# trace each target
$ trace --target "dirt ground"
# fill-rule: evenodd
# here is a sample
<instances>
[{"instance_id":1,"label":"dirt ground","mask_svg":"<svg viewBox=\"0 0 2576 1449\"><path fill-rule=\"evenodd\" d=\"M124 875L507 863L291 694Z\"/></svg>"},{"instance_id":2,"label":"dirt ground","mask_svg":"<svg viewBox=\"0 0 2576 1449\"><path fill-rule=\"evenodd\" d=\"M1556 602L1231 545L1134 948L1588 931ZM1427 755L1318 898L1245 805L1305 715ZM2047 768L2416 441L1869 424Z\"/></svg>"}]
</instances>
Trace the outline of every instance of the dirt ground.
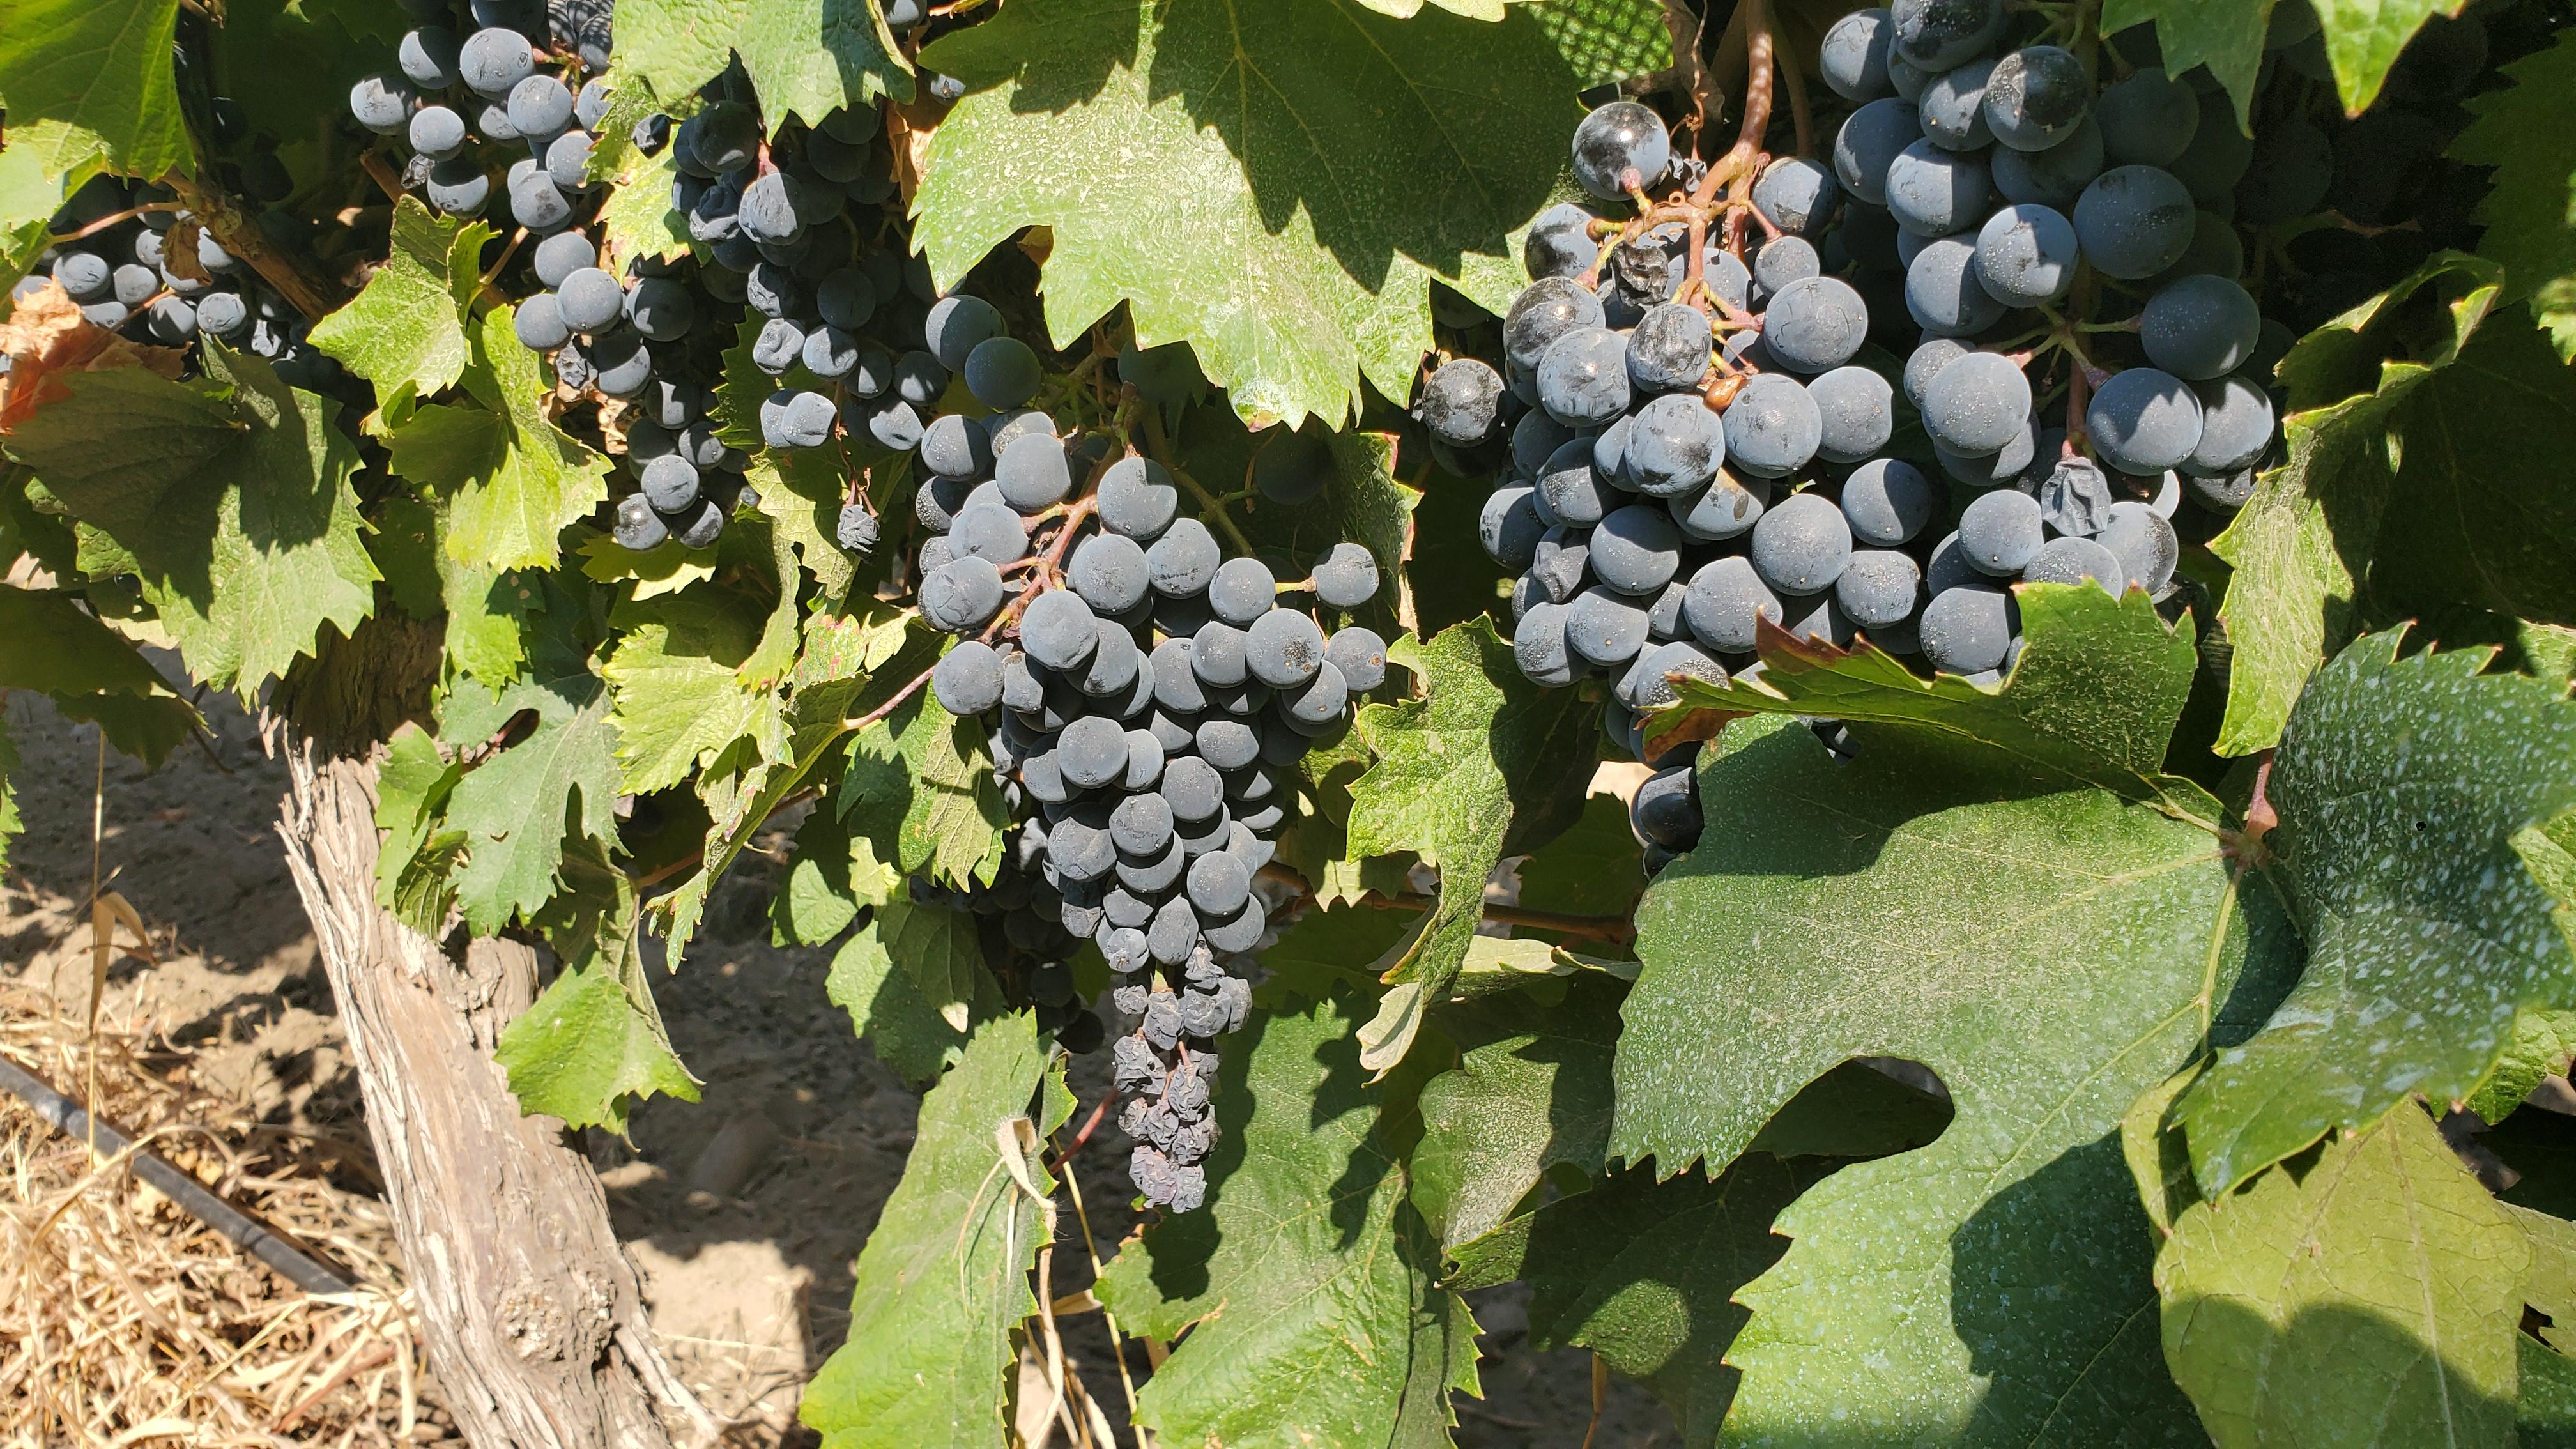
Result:
<instances>
[{"instance_id":1,"label":"dirt ground","mask_svg":"<svg viewBox=\"0 0 2576 1449\"><path fill-rule=\"evenodd\" d=\"M608 1192L617 1229L643 1272L657 1333L709 1410L734 1425L728 1444L810 1443L793 1418L798 1390L845 1334L851 1264L901 1171L919 1100L880 1064L823 994L827 952L770 947L762 909L775 867L750 854L715 902L685 970L656 986L680 1056L707 1085L699 1104L654 1100L634 1114L630 1142L593 1131L588 1146ZM360 1102L311 937L271 826L284 772L261 751L254 723L223 699L208 699L209 748L184 747L157 773L109 753L105 773L103 868L151 929L159 966L127 958L112 973L104 1015L181 1057L197 1089L252 1123L345 1150L328 1175L355 1219L376 1212ZM78 1002L86 992L87 942L72 913L89 892L96 734L21 693L6 708L24 763L15 777L27 833L13 843L0 899L0 982ZM1590 1355L1531 1351L1518 1289L1475 1295L1485 1335L1484 1400L1460 1400L1460 1442L1474 1449L1582 1444L1593 1421ZM1076 1160L1102 1259L1132 1226L1123 1189L1124 1141L1110 1122ZM1590 1442L1601 1449L1642 1449L1676 1442L1670 1418L1643 1390L1617 1382ZM1071 1361L1124 1429L1116 1367L1098 1314L1064 1319ZM1107 1093L1105 1054L1077 1063L1078 1120ZM1078 1239L1059 1252L1058 1294L1074 1292L1089 1278ZM444 1423L433 1382L419 1384L428 1412L410 1442L437 1442ZM30 998L0 994L0 1023ZM379 1273L398 1274L386 1234ZM1141 1349L1129 1345L1131 1374L1148 1372Z\"/></svg>"}]
</instances>

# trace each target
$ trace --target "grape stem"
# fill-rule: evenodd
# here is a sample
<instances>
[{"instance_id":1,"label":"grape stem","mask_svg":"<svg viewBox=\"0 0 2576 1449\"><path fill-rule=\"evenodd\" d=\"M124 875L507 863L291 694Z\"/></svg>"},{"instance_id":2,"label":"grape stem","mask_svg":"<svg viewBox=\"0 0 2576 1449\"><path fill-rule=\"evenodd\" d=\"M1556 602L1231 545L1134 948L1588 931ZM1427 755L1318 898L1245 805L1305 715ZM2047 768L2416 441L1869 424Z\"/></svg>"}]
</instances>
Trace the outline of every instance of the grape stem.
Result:
<instances>
[{"instance_id":1,"label":"grape stem","mask_svg":"<svg viewBox=\"0 0 2576 1449\"><path fill-rule=\"evenodd\" d=\"M1692 111L1685 123L1691 130L1694 150L1710 116L1719 110L1700 51L1704 35L1704 19L1682 0L1662 0L1661 7L1675 61L1670 76L1692 100Z\"/></svg>"},{"instance_id":2,"label":"grape stem","mask_svg":"<svg viewBox=\"0 0 2576 1449\"><path fill-rule=\"evenodd\" d=\"M174 171L163 178L186 210L191 211L225 251L247 263L307 319L319 319L336 310L346 298L346 289L314 268L309 262L274 245L250 213L224 191ZM200 151L200 174L212 174Z\"/></svg>"},{"instance_id":3,"label":"grape stem","mask_svg":"<svg viewBox=\"0 0 2576 1449\"><path fill-rule=\"evenodd\" d=\"M2090 388L2086 368L2079 362L2071 371L2067 391L2067 403L2064 451L2068 457L2081 456L2087 441L2085 420Z\"/></svg>"},{"instance_id":4,"label":"grape stem","mask_svg":"<svg viewBox=\"0 0 2576 1449\"><path fill-rule=\"evenodd\" d=\"M1180 465L1173 456L1157 408L1141 409L1149 455L1196 498L1210 518L1242 555L1252 555L1256 550L1236 523L1225 512L1220 502Z\"/></svg>"}]
</instances>

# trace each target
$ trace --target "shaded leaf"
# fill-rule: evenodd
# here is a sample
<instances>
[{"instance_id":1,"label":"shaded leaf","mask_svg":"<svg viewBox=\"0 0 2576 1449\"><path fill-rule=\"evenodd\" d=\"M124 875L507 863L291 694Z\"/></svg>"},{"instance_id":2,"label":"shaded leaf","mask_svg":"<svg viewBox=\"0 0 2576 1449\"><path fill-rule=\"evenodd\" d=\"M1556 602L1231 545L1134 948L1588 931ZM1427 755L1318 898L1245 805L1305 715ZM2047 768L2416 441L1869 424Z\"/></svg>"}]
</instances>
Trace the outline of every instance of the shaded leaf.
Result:
<instances>
[{"instance_id":1,"label":"shaded leaf","mask_svg":"<svg viewBox=\"0 0 2576 1449\"><path fill-rule=\"evenodd\" d=\"M961 887L974 879L989 883L1000 866L1006 817L989 758L985 756L981 721L951 716L924 690L885 718L858 733L840 789L838 807L854 835L868 840L879 859L891 861L902 871Z\"/></svg>"},{"instance_id":2,"label":"shaded leaf","mask_svg":"<svg viewBox=\"0 0 2576 1449\"><path fill-rule=\"evenodd\" d=\"M1480 618L1451 628L1426 644L1400 639L1389 652L1420 680L1429 697L1360 709L1355 728L1379 759L1353 786L1348 840L1355 855L1410 851L1441 871L1441 893L1415 945L1387 974L1397 986L1366 1033L1368 1066L1381 1072L1401 1060L1419 1026L1421 1008L1447 994L1482 915L1485 879L1511 849L1545 840L1578 818L1593 768L1596 715L1574 691L1544 689L1528 681L1490 621Z\"/></svg>"},{"instance_id":3,"label":"shaded leaf","mask_svg":"<svg viewBox=\"0 0 2576 1449\"><path fill-rule=\"evenodd\" d=\"M2478 244L2481 255L2501 265L2505 283L2502 302L2528 301L2537 320L2551 333L2561 359L2576 359L2576 117L2576 32L2562 32L2552 44L2501 68L2512 85L2467 98L2463 103L2475 119L2455 137L2448 154L2462 163L2496 168L2493 184L2479 213L2486 226Z\"/></svg>"},{"instance_id":4,"label":"shaded leaf","mask_svg":"<svg viewBox=\"0 0 2576 1449\"><path fill-rule=\"evenodd\" d=\"M1590 1177L1601 1170L1613 1115L1610 1070L1624 983L1593 974L1573 980L1557 1001L1508 992L1480 1002L1462 1021L1460 1012L1443 1011L1442 1028L1454 1036L1465 1030L1493 1038L1470 1046L1456 1066L1431 1078L1420 1090L1423 1137L1410 1153L1413 1200L1444 1247L1453 1248L1496 1229L1553 1166L1567 1165Z\"/></svg>"},{"instance_id":5,"label":"shaded leaf","mask_svg":"<svg viewBox=\"0 0 2576 1449\"><path fill-rule=\"evenodd\" d=\"M2313 1162L2265 1172L2243 1191L2183 1210L2156 1258L2166 1357L2218 1446L2324 1442L2362 1446L2511 1442L2522 1276L2530 1254L2521 1231L2464 1170L2423 1113L2409 1106L2328 1147Z\"/></svg>"},{"instance_id":6,"label":"shaded leaf","mask_svg":"<svg viewBox=\"0 0 2576 1449\"><path fill-rule=\"evenodd\" d=\"M8 435L9 455L34 467L54 496L124 551L194 676L249 696L298 656L310 654L324 622L350 634L371 609L377 571L361 540L353 479L357 448L327 420L336 406L284 384L267 362L208 339L199 347L204 380L174 384L139 366L68 375L68 395L39 408Z\"/></svg>"},{"instance_id":7,"label":"shaded leaf","mask_svg":"<svg viewBox=\"0 0 2576 1449\"><path fill-rule=\"evenodd\" d=\"M1770 1231L1773 1220L1819 1173L1762 1153L1743 1156L1716 1183L1691 1175L1658 1182L1650 1169L1624 1172L1509 1222L1490 1237L1459 1250L1460 1286L1481 1286L1521 1278L1530 1284L1529 1331L1533 1348L1591 1348L1617 1371L1650 1387L1672 1412L1686 1449L1714 1445L1740 1376L1722 1360L1748 1316L1732 1295L1777 1262L1787 1242Z\"/></svg>"},{"instance_id":8,"label":"shaded leaf","mask_svg":"<svg viewBox=\"0 0 2576 1449\"><path fill-rule=\"evenodd\" d=\"M2396 446L2401 458L2393 497L2405 500L2398 526L2384 531L2370 587L2393 609L2422 611L2454 602L2546 624L2576 624L2576 574L2566 563L2576 552L2576 489L2557 460L2576 454L2576 376L2543 337L2510 314L2472 336L2453 362L2428 376L2396 418Z\"/></svg>"},{"instance_id":9,"label":"shaded leaf","mask_svg":"<svg viewBox=\"0 0 2576 1449\"><path fill-rule=\"evenodd\" d=\"M827 997L850 1014L854 1031L872 1046L879 1060L906 1080L916 1083L932 1080L956 1060L969 1039L965 1032L951 1026L935 1004L924 997L910 972L899 969L885 944L882 917L856 931L834 955L826 982Z\"/></svg>"}]
</instances>

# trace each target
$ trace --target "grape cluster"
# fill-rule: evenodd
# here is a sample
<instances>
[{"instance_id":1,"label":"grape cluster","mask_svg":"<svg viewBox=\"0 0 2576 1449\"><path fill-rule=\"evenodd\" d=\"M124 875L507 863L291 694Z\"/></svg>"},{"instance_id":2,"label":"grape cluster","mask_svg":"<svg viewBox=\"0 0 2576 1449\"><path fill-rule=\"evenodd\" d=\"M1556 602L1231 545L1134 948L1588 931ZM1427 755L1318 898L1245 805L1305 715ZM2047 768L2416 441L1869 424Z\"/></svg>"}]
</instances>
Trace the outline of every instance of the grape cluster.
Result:
<instances>
[{"instance_id":1,"label":"grape cluster","mask_svg":"<svg viewBox=\"0 0 2576 1449\"><path fill-rule=\"evenodd\" d=\"M1161 465L1137 455L1109 458L1104 435L1069 440L1043 411L1024 409L976 417L940 415L919 441L920 605L926 621L960 637L936 666L930 687L943 709L992 721L991 750L1006 801L1020 818L1012 858L1039 878L1029 894L1057 911L1058 941L1092 940L1115 975L1114 1008L1127 1029L1112 1046L1134 1181L1149 1203L1186 1212L1203 1200L1216 1056L1207 1043L1239 1026L1250 1004L1249 959L1270 924L1255 883L1293 803L1294 767L1310 748L1346 729L1354 697L1380 685L1387 669L1383 639L1362 624L1323 625L1373 600L1382 582L1375 559L1357 543L1334 545L1302 580L1283 583L1260 558L1229 556L1205 522L1181 513L1179 488Z\"/></svg>"},{"instance_id":2,"label":"grape cluster","mask_svg":"<svg viewBox=\"0 0 2576 1449\"><path fill-rule=\"evenodd\" d=\"M612 256L588 221L602 190L587 174L611 104L609 6L506 0L471 0L472 30L461 38L446 0L405 0L421 23L400 43L400 74L373 75L353 89L350 106L363 125L409 144L406 180L449 215L479 215L490 201L492 163L513 141L526 149L505 173L510 216L532 236L513 324L522 344L549 357L563 389L623 405L603 416L612 446L621 442L636 487L618 498L612 532L619 545L642 552L672 538L693 549L713 545L733 510L757 501L741 481L749 456L718 438L714 393L744 317L760 320L751 361L782 384L757 410L762 441L775 449L820 446L859 402L904 381L890 353L859 338L858 330L909 287L927 296L927 276L910 277L900 252L863 253L855 205L877 206L895 195L872 107L837 111L813 127L793 123L770 136L739 65L702 86L692 115L647 114L622 138L650 157L670 153L673 211L686 219L689 256ZM856 550L873 544L872 518L843 543Z\"/></svg>"},{"instance_id":3,"label":"grape cluster","mask_svg":"<svg viewBox=\"0 0 2576 1449\"><path fill-rule=\"evenodd\" d=\"M2296 116L2250 140L2207 71L2167 77L2143 28L2081 56L2000 0L1906 0L1842 17L1824 38L1820 73L1844 103L1830 159L1769 160L1750 181L1748 212L1683 194L1707 172L1680 155L1654 109L1625 99L1596 108L1576 130L1572 163L1595 206L1560 205L1539 218L1523 248L1530 281L1501 320L1499 359L1454 356L1425 378L1414 415L1450 455L1497 452L1506 471L1481 513L1484 548L1518 576L1512 596L1516 658L1531 680L1558 687L1590 674L1611 681L1606 733L1643 758L1642 713L1674 702L1680 677L1719 683L1752 670L1762 620L1795 637L1847 647L1858 637L1931 670L1994 684L2020 654L2016 582L2084 583L2171 599L2185 537L2240 509L2279 440L2270 370L2293 336L2246 290L2240 226L2301 217L2327 194L2322 174L2295 183ZM1686 751L1663 759L1633 808L1651 863L1695 840L1700 823ZM2313 42L2314 16L2288 3L2277 12L2274 50ZM1872 341L1906 360L1881 370L1862 355Z\"/></svg>"},{"instance_id":4,"label":"grape cluster","mask_svg":"<svg viewBox=\"0 0 2576 1449\"><path fill-rule=\"evenodd\" d=\"M535 235L550 235L570 225L592 186L585 174L598 126L606 110L607 11L564 11L553 17L541 0L470 0L471 28L461 32L448 0L405 0L405 9L421 22L399 41L396 70L371 74L352 86L350 112L365 129L398 140L409 152L403 179L443 213L467 218L485 213L492 200L493 165L515 144L525 150L503 173L509 216Z\"/></svg>"}]
</instances>

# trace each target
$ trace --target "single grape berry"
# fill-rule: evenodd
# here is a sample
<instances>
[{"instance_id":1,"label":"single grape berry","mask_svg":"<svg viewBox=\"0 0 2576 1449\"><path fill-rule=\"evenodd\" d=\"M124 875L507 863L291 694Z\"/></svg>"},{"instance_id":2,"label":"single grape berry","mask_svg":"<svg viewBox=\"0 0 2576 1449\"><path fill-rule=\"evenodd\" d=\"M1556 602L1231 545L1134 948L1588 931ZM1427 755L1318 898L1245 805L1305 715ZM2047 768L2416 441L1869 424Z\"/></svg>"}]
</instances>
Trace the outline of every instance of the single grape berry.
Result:
<instances>
[{"instance_id":1,"label":"single grape berry","mask_svg":"<svg viewBox=\"0 0 2576 1449\"><path fill-rule=\"evenodd\" d=\"M1592 110L1576 129L1571 149L1577 179L1593 196L1616 200L1660 181L1671 158L1670 134L1664 122L1652 109L1636 101L1618 100Z\"/></svg>"}]
</instances>

